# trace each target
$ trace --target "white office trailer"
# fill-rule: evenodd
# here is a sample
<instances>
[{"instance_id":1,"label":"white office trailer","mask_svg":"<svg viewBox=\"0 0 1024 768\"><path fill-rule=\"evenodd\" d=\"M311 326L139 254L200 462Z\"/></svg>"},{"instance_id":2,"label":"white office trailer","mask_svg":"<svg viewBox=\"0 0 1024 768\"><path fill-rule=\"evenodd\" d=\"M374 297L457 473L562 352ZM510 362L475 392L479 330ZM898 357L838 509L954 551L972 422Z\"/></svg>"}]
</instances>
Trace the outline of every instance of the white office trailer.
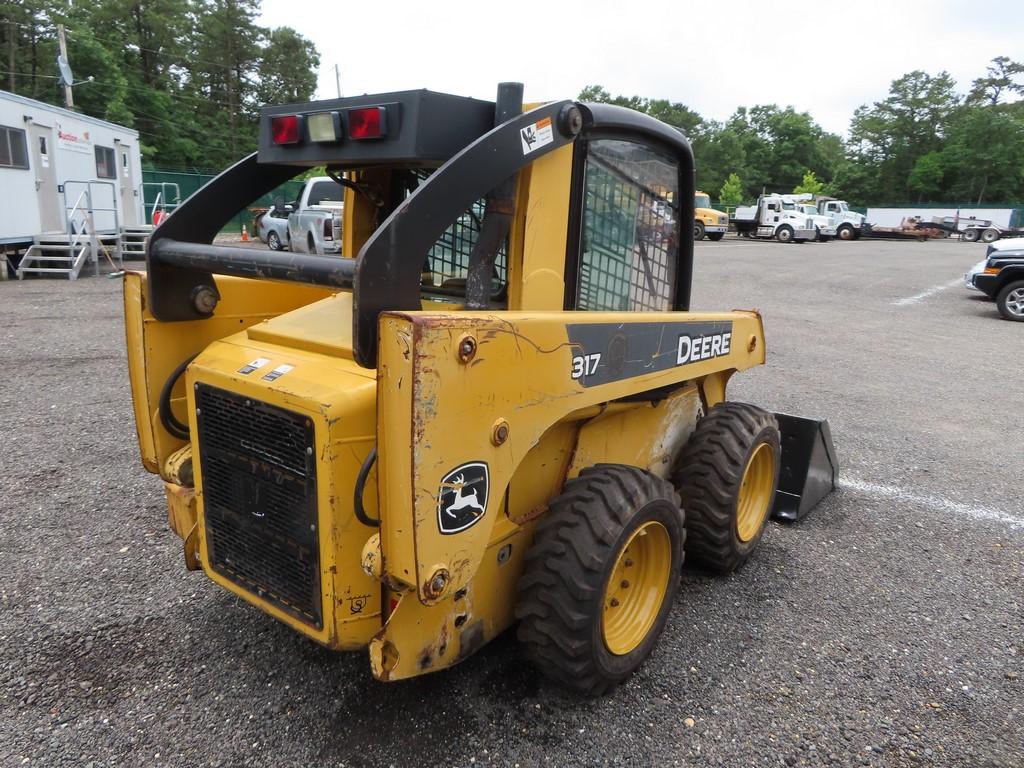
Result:
<instances>
[{"instance_id":1,"label":"white office trailer","mask_svg":"<svg viewBox=\"0 0 1024 768\"><path fill-rule=\"evenodd\" d=\"M138 131L4 91L0 91L0 253L18 268L18 277L36 273L58 273L74 279L86 263L109 259L120 262L125 241L131 240L136 248L148 229L144 219L140 146Z\"/></svg>"}]
</instances>

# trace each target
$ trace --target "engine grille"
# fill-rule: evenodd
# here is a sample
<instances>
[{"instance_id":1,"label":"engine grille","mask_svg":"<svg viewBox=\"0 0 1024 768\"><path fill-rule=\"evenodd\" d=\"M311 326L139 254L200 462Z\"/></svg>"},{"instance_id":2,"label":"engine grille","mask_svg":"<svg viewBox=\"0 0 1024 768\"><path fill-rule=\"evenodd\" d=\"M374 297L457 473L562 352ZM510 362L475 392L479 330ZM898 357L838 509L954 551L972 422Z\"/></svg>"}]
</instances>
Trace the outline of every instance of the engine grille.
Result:
<instances>
[{"instance_id":1,"label":"engine grille","mask_svg":"<svg viewBox=\"0 0 1024 768\"><path fill-rule=\"evenodd\" d=\"M307 417L208 385L197 384L196 397L202 487L209 565L218 573L273 605L317 628L322 628L314 432L312 422Z\"/></svg>"}]
</instances>

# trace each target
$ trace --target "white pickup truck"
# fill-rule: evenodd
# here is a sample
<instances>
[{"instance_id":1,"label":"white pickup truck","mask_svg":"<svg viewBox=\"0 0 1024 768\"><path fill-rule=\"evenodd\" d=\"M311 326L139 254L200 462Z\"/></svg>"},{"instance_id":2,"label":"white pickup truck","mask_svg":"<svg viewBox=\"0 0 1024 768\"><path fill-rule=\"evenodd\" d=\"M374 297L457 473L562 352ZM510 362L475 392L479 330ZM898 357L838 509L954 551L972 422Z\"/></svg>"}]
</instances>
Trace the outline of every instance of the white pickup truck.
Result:
<instances>
[{"instance_id":1,"label":"white pickup truck","mask_svg":"<svg viewBox=\"0 0 1024 768\"><path fill-rule=\"evenodd\" d=\"M274 207L290 210L288 216L287 237L288 245L293 252L322 255L340 253L342 246L341 232L343 208L343 187L329 177L314 177L306 181L298 201L291 206L280 203Z\"/></svg>"}]
</instances>

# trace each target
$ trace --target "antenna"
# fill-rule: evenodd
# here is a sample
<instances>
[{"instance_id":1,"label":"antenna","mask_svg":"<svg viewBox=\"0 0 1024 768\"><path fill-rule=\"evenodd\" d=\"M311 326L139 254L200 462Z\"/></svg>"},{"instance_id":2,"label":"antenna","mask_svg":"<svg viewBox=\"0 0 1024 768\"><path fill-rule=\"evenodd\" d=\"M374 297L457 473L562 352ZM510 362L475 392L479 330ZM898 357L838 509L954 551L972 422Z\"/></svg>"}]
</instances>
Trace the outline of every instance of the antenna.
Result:
<instances>
[{"instance_id":1,"label":"antenna","mask_svg":"<svg viewBox=\"0 0 1024 768\"><path fill-rule=\"evenodd\" d=\"M67 59L62 55L58 55L57 59L57 63L59 74L59 78L61 86L69 86L73 85L73 74Z\"/></svg>"},{"instance_id":2,"label":"antenna","mask_svg":"<svg viewBox=\"0 0 1024 768\"><path fill-rule=\"evenodd\" d=\"M58 24L57 28L59 48L59 54L57 62L64 91L65 105L69 109L73 108L72 83L72 73L69 65L65 35L65 29L63 24Z\"/></svg>"}]
</instances>

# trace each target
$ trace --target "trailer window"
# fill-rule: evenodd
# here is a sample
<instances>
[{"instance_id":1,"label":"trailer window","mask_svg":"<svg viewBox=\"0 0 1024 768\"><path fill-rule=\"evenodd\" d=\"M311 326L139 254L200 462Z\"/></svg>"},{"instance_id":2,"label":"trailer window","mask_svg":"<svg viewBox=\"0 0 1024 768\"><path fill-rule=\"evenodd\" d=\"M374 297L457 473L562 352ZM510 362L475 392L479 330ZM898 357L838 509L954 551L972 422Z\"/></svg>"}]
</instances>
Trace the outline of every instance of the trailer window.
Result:
<instances>
[{"instance_id":1,"label":"trailer window","mask_svg":"<svg viewBox=\"0 0 1024 768\"><path fill-rule=\"evenodd\" d=\"M678 211L678 165L674 160L644 145L619 140L595 140L588 144L585 168L583 214L577 282L576 308L581 310L620 311L626 310L667 311L673 306L680 227Z\"/></svg>"},{"instance_id":2,"label":"trailer window","mask_svg":"<svg viewBox=\"0 0 1024 768\"><path fill-rule=\"evenodd\" d=\"M23 169L29 169L27 148L26 131L6 126L0 126L0 167Z\"/></svg>"},{"instance_id":3,"label":"trailer window","mask_svg":"<svg viewBox=\"0 0 1024 768\"><path fill-rule=\"evenodd\" d=\"M111 148L95 146L96 170L96 174L98 178L112 179L116 177L116 167L114 150Z\"/></svg>"}]
</instances>

